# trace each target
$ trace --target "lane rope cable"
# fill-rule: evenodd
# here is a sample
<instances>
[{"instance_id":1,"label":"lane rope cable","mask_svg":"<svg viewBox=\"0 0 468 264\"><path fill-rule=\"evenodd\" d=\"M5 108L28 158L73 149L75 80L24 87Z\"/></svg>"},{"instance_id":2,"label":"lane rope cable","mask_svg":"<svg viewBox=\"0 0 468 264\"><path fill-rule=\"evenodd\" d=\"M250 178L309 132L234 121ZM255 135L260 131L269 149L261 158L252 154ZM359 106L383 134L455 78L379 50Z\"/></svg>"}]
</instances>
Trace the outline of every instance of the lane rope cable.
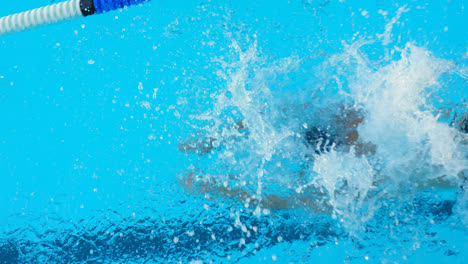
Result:
<instances>
[{"instance_id":1,"label":"lane rope cable","mask_svg":"<svg viewBox=\"0 0 468 264\"><path fill-rule=\"evenodd\" d=\"M129 6L139 4L150 0L69 0L67 1L58 3L27 11L3 17L0 18L0 37L6 35L33 29L37 27L58 23L64 21L72 20L96 14L100 14L106 12L123 8Z\"/></svg>"}]
</instances>

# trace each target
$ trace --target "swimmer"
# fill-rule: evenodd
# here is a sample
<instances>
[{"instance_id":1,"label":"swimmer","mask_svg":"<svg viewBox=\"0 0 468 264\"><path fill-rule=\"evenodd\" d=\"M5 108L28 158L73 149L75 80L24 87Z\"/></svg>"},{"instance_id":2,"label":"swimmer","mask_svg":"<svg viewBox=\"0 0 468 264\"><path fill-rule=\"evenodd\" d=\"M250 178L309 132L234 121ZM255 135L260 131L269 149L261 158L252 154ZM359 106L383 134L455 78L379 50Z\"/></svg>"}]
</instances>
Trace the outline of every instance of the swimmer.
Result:
<instances>
[{"instance_id":1,"label":"swimmer","mask_svg":"<svg viewBox=\"0 0 468 264\"><path fill-rule=\"evenodd\" d=\"M325 202L327 194L311 185L298 192L294 190L287 190L281 195L263 194L265 197L256 197L240 186L230 186L222 184L212 177L208 179L196 176L204 174L199 169L195 169L180 179L181 184L192 194L203 194L209 198L229 198L246 202L246 206L258 206L272 210L302 208L309 208L318 213L330 214L332 207ZM363 114L357 110L340 107L337 114L333 115L330 122L332 129L320 127L310 127L303 134L304 143L316 156L334 149L335 151L352 152L358 156L376 154L377 146L360 138L358 127L364 120ZM217 139L209 137L204 139L198 138L185 141L178 145L181 152L203 155L210 153L220 144L216 144ZM424 182L418 183L418 190L424 190L429 188L450 189L457 188L454 183L448 180L443 176ZM465 140L468 146L467 136L468 132L468 112L452 125L464 134ZM235 129L242 131L248 130L242 122L235 123ZM464 180L467 176L465 172L460 172L459 177ZM298 177L303 177L307 172L299 170ZM235 174L227 177L236 180Z\"/></svg>"},{"instance_id":2,"label":"swimmer","mask_svg":"<svg viewBox=\"0 0 468 264\"><path fill-rule=\"evenodd\" d=\"M299 193L294 190L290 190L281 196L277 195L263 193L264 197L261 198L253 196L241 186L230 186L220 183L213 177L207 178L198 176L203 174L199 168L191 171L180 179L181 183L189 193L198 194L204 194L205 197L214 198L220 197L227 198L232 198L242 201L248 201L250 207L260 205L261 208L267 208L272 210L303 207L312 208L314 212L318 212L329 213L331 208L326 204L318 204L316 199L325 199L326 194L321 191L311 186L302 190ZM375 154L376 146L371 143L362 141L359 137L357 130L358 126L363 122L363 116L356 110L343 107L339 107L338 113L332 116L331 126L335 127L333 131L327 128L313 127L306 130L303 135L304 144L309 148L311 153L319 154L326 151L329 151L332 147L341 151L351 151L351 147L356 155L360 155ZM198 136L181 142L178 147L181 152L188 153L195 153L199 155L205 155L214 151L217 147L222 145L215 138L209 137L200 137ZM235 129L241 132L246 132L248 129L241 120L234 125ZM298 172L297 178L304 178L306 172L303 170ZM236 180L236 175L231 175L227 177Z\"/></svg>"},{"instance_id":3,"label":"swimmer","mask_svg":"<svg viewBox=\"0 0 468 264\"><path fill-rule=\"evenodd\" d=\"M352 146L357 155L375 154L376 146L369 142L364 142L360 140L357 128L363 121L363 115L356 110L340 107L339 113L332 117L333 121L331 125L335 128L335 132L325 128L313 127L306 131L304 137L308 146L312 148L317 155L321 152L330 150L332 146L340 148L345 146L345 150L349 151ZM211 137L203 138L198 136L194 138L188 139L178 145L179 151L186 153L196 153L202 155L210 153L211 151L215 149L215 145L222 145L220 144L214 144L217 140ZM247 130L242 120L235 124L234 128L240 132L244 132Z\"/></svg>"}]
</instances>

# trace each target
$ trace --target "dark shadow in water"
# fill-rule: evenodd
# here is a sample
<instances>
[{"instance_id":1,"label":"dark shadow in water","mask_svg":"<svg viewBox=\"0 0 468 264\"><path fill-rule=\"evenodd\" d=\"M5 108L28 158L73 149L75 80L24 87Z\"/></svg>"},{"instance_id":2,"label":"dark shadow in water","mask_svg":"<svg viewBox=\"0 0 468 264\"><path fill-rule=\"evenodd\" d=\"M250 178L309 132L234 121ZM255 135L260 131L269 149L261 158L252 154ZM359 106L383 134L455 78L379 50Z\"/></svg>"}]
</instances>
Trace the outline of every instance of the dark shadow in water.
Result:
<instances>
[{"instance_id":1,"label":"dark shadow in water","mask_svg":"<svg viewBox=\"0 0 468 264\"><path fill-rule=\"evenodd\" d=\"M21 263L107 263L133 261L140 263L147 261L172 263L181 261L185 263L195 259L211 259L215 262L225 260L230 256L232 262L254 255L257 251L274 246L280 243L291 243L295 241L305 241L309 243L311 251L315 247L325 245L348 236L327 216L317 216L299 219L286 213L280 215L256 218L247 212L239 217L241 223L245 226L244 230L239 226L234 225L235 218L225 214L200 217L195 216L191 219L176 219L163 221L159 219L149 218L142 219L126 218L119 222L98 221L100 225L92 226L81 223L58 232L51 230L38 235L39 241L28 240L23 233L29 232L24 230L15 230L12 234L16 235L0 242L0 264ZM452 213L455 201L430 201L422 199L411 204L412 210L417 209L416 213L421 215L428 216L437 221L442 221L448 218ZM369 227L367 233L383 232L378 228ZM381 215L388 214L384 208Z\"/></svg>"}]
</instances>

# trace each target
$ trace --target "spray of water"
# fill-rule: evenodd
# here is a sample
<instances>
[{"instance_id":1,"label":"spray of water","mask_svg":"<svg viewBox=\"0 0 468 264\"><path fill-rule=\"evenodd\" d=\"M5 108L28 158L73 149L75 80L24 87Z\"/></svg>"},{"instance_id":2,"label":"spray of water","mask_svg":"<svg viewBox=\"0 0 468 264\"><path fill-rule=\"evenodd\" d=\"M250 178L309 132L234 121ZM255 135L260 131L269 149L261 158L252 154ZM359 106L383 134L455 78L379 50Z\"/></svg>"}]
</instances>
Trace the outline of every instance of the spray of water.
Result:
<instances>
[{"instance_id":1,"label":"spray of water","mask_svg":"<svg viewBox=\"0 0 468 264\"><path fill-rule=\"evenodd\" d=\"M296 207L309 207L316 213L325 213L337 218L350 230L356 230L374 216L384 201L394 200L409 201L418 193L428 188L459 188L463 183L463 171L468 169L467 137L449 122L443 122L440 117L441 109L432 104L434 95L453 88L438 84L441 78L463 72L454 62L434 57L427 49L408 42L404 47L389 50L392 26L406 9L402 6L395 17L385 28L385 32L373 39L358 40L348 44L344 43L340 54L323 57L318 65L305 73L301 67L305 60L293 56L274 62L261 56L255 39L246 47L242 47L233 39L231 48L238 57L234 61L217 60L222 68L218 73L226 82L224 88L212 95L213 103L212 109L194 117L205 124L197 139L184 144L182 148L194 150L205 155L197 166L193 167L190 174L194 181L202 182L197 188L212 195L230 196L234 199L242 199L246 207L253 205L253 213L258 216L273 209ZM323 148L306 139L307 132L316 127L325 134L331 134L339 139L328 141L330 148ZM384 60L374 61L367 58L365 50L382 48L388 53ZM309 82L295 82L304 74L308 76ZM359 122L350 120L351 113L359 116ZM354 133L354 139L350 140L350 131ZM466 209L461 209L460 214L466 214Z\"/></svg>"},{"instance_id":2,"label":"spray of water","mask_svg":"<svg viewBox=\"0 0 468 264\"><path fill-rule=\"evenodd\" d=\"M399 59L378 64L385 66L372 69L372 64L360 50L363 46L373 44L369 42L359 41L346 46L343 53L332 57L329 63L349 72L343 77L348 84L343 93L352 100L354 109L365 114L363 122L358 128L359 137L364 141L371 142L375 147L376 151L373 155L355 156L352 151L348 153L331 152L316 157L313 167L315 186L326 190L330 197L330 203L334 209L333 214L345 220L346 224L355 227L371 218L383 199L410 199L415 194L429 187L442 188L450 185L455 188L462 183L462 175L468 164L466 143L462 142L466 136L447 123L439 120L439 111L430 104L432 94L449 87L441 87L437 81L445 74L454 74L456 68L453 62L435 58L424 48L409 43L399 51ZM402 198L402 193L408 196Z\"/></svg>"}]
</instances>

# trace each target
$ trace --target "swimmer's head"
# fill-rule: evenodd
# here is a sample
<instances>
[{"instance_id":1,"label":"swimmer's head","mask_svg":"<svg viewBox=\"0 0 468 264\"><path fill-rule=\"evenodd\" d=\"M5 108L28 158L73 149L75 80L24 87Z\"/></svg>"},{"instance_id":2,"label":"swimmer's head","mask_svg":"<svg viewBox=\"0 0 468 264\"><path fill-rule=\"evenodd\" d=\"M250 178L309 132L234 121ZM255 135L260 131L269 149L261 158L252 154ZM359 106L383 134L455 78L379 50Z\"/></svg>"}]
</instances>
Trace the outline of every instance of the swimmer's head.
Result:
<instances>
[{"instance_id":1,"label":"swimmer's head","mask_svg":"<svg viewBox=\"0 0 468 264\"><path fill-rule=\"evenodd\" d=\"M336 139L335 138L332 134L325 130L320 129L315 127L312 127L305 132L305 139L307 144L312 148L313 148L315 153L319 154L323 152L328 151L331 149L332 145L336 143Z\"/></svg>"}]
</instances>

